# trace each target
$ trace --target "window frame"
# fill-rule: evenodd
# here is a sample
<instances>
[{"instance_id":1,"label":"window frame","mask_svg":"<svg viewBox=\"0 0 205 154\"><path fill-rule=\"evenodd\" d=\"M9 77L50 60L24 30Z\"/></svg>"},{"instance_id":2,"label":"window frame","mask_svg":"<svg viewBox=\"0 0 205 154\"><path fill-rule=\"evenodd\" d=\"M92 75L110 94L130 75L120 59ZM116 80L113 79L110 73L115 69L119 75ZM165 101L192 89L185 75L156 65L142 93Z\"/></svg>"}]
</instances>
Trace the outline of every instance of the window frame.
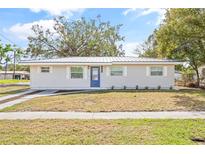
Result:
<instances>
[{"instance_id":1,"label":"window frame","mask_svg":"<svg viewBox=\"0 0 205 154\"><path fill-rule=\"evenodd\" d=\"M70 69L70 79L84 79L84 67L82 66L71 66ZM80 72L76 71L72 72L72 68L81 68L82 70L82 72ZM82 77L77 78L79 77L73 77L72 74L82 74Z\"/></svg>"},{"instance_id":2,"label":"window frame","mask_svg":"<svg viewBox=\"0 0 205 154\"><path fill-rule=\"evenodd\" d=\"M150 69L150 76L154 77L161 76L159 77L164 76L164 67L162 66L151 66ZM155 68L159 69L160 67L160 70L153 70L153 68L157 69ZM152 74L154 72L157 74ZM159 73L160 71L160 75Z\"/></svg>"},{"instance_id":3,"label":"window frame","mask_svg":"<svg viewBox=\"0 0 205 154\"><path fill-rule=\"evenodd\" d=\"M51 73L51 67L47 66L41 66L40 69L40 73ZM49 68L48 69L48 71L45 71L46 70L45 68ZM44 69L44 72L43 70L42 72L43 69L42 68L44 68Z\"/></svg>"},{"instance_id":4,"label":"window frame","mask_svg":"<svg viewBox=\"0 0 205 154\"><path fill-rule=\"evenodd\" d=\"M110 76L117 76L117 77L125 75L124 74L124 70L123 66L111 66L110 69ZM116 69L116 68L120 68L122 70L117 70L118 71L115 70L113 71L114 67ZM114 71L115 73L118 72L118 73L121 72L123 73L119 74L113 74Z\"/></svg>"}]
</instances>

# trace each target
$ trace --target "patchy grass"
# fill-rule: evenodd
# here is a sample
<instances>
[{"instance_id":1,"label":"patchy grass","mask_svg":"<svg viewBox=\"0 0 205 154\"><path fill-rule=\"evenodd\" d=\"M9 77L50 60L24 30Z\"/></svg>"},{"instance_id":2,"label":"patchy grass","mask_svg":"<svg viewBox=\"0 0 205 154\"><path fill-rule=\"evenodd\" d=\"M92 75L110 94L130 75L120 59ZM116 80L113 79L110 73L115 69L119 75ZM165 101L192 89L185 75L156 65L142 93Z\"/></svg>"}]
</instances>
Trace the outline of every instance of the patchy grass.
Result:
<instances>
[{"instance_id":1,"label":"patchy grass","mask_svg":"<svg viewBox=\"0 0 205 154\"><path fill-rule=\"evenodd\" d=\"M25 91L25 90L29 89L29 86L8 86L6 87L0 87L0 97L12 94L14 94Z\"/></svg>"},{"instance_id":2,"label":"patchy grass","mask_svg":"<svg viewBox=\"0 0 205 154\"><path fill-rule=\"evenodd\" d=\"M7 84L11 84L20 83L29 82L29 80L22 80L10 79L6 79L4 80L0 80L0 85Z\"/></svg>"},{"instance_id":3,"label":"patchy grass","mask_svg":"<svg viewBox=\"0 0 205 154\"><path fill-rule=\"evenodd\" d=\"M43 97L36 98L28 101L24 103L18 104L11 107L6 108L1 111L80 111L93 112L126 111L205 111L205 90L188 90L178 91L172 90L174 91L103 91L83 93L73 94L68 94L55 96Z\"/></svg>"},{"instance_id":4,"label":"patchy grass","mask_svg":"<svg viewBox=\"0 0 205 154\"><path fill-rule=\"evenodd\" d=\"M198 120L153 120L146 119L142 120L0 120L0 144L183 144L200 144L191 140L192 137L196 137L205 138L205 124L204 120L196 119Z\"/></svg>"}]
</instances>

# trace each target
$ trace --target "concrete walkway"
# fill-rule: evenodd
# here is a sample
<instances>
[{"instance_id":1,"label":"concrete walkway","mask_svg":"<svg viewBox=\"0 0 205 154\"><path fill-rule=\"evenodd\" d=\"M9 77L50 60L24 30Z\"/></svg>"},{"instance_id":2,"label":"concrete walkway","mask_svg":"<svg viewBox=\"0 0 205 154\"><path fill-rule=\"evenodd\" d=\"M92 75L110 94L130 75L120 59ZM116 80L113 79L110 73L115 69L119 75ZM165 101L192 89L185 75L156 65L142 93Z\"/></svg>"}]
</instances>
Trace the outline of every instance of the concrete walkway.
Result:
<instances>
[{"instance_id":1,"label":"concrete walkway","mask_svg":"<svg viewBox=\"0 0 205 154\"><path fill-rule=\"evenodd\" d=\"M2 101L16 97L27 94L37 91L38 90L34 90L31 89L27 90L26 91L15 94L11 94L6 96L0 97L0 101Z\"/></svg>"},{"instance_id":2,"label":"concrete walkway","mask_svg":"<svg viewBox=\"0 0 205 154\"><path fill-rule=\"evenodd\" d=\"M146 118L155 119L197 119L195 118L205 119L205 112L99 112L94 113L88 112L3 112L1 113L0 114L0 120L4 120L21 119L31 120L32 119L142 119Z\"/></svg>"},{"instance_id":3,"label":"concrete walkway","mask_svg":"<svg viewBox=\"0 0 205 154\"><path fill-rule=\"evenodd\" d=\"M49 96L56 92L58 90L47 90L34 94L28 95L17 99L9 102L0 104L0 110L4 109L4 108L8 107L21 103L25 101L27 101L33 98L45 96ZM33 90L30 90L30 94L31 92ZM28 94L28 91L27 92ZM22 96L22 93L21 94Z\"/></svg>"}]
</instances>

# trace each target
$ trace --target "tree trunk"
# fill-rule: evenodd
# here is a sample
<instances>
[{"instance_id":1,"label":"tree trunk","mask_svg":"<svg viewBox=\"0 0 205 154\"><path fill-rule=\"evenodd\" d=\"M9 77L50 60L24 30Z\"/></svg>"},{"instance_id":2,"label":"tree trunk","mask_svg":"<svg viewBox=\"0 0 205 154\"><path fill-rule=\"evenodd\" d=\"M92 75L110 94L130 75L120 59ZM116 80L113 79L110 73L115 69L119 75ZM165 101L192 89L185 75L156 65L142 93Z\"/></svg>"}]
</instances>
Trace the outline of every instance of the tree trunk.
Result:
<instances>
[{"instance_id":1,"label":"tree trunk","mask_svg":"<svg viewBox=\"0 0 205 154\"><path fill-rule=\"evenodd\" d=\"M14 61L13 74L13 79L15 79L16 69L16 51L14 51Z\"/></svg>"},{"instance_id":2,"label":"tree trunk","mask_svg":"<svg viewBox=\"0 0 205 154\"><path fill-rule=\"evenodd\" d=\"M197 63L193 57L192 62L193 63L192 68L194 69L196 73L197 78L196 87L198 88L200 85L200 78L198 68L199 65Z\"/></svg>"},{"instance_id":3,"label":"tree trunk","mask_svg":"<svg viewBox=\"0 0 205 154\"><path fill-rule=\"evenodd\" d=\"M199 87L200 85L200 78L198 69L195 70L197 78L196 87Z\"/></svg>"}]
</instances>

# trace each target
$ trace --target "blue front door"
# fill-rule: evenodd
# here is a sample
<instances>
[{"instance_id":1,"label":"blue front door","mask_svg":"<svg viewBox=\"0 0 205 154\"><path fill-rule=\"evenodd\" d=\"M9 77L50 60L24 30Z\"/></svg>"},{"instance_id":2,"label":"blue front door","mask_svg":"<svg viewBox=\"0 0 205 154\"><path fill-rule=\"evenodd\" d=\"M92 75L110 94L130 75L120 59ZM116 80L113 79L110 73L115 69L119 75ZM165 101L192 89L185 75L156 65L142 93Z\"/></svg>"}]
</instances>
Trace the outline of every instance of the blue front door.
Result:
<instances>
[{"instance_id":1,"label":"blue front door","mask_svg":"<svg viewBox=\"0 0 205 154\"><path fill-rule=\"evenodd\" d=\"M100 87L100 67L91 67L91 87Z\"/></svg>"}]
</instances>

